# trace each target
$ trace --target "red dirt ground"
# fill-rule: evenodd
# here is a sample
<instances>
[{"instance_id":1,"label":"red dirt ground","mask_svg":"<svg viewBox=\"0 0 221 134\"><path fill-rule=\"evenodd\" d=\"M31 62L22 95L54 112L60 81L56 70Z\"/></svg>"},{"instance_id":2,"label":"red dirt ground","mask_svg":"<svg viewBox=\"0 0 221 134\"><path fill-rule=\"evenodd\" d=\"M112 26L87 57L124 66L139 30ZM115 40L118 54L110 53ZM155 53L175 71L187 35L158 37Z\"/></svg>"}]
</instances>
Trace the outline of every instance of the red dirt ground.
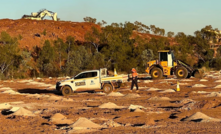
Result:
<instances>
[{"instance_id":1,"label":"red dirt ground","mask_svg":"<svg viewBox=\"0 0 221 134\"><path fill-rule=\"evenodd\" d=\"M194 78L188 79L189 81L180 81L180 92L162 93L159 91L147 91L151 87L157 88L163 91L167 89L176 89L177 79L170 79L154 80L151 82L140 80L139 86L140 90L137 94L136 92L130 93L129 90L130 82L125 84L125 86L119 89L118 92L124 95L138 94L140 97L133 98L129 97L116 97L90 92L84 92L76 93L68 97L63 96L53 88L45 87L41 87L37 84L31 85L31 82L19 82L22 80L14 80L0 81L1 88L4 87L9 87L21 94L19 95L8 94L0 92L0 103L8 103L12 102L23 101L23 103L14 105L15 106L23 107L33 112L40 111L33 116L15 116L5 113L5 109L1 109L0 119L1 121L0 132L5 133L59 133L73 133L75 132L71 126L71 124L56 124L50 121L50 119L55 113L59 113L63 115L74 122L76 122L79 117L84 117L99 125L105 124L109 119L121 125L118 127L105 127L101 129L94 130L88 129L79 132L87 133L86 132L95 134L100 133L106 134L109 133L157 133L215 133L220 133L221 129L220 125L221 120L221 97L207 97L212 92L220 92L220 88L213 88L221 83L214 82L221 79L218 73L212 72L203 78L209 81L200 81L200 79ZM140 109L145 112L134 112L126 108L121 109L102 109L98 106L108 102L112 102L119 106L129 107L131 104L143 106L146 109ZM199 122L204 118L199 115L198 119L190 121L184 121L185 117L186 119L197 112L201 112L209 117L203 122ZM60 81L56 78L50 79L43 78L43 79L33 81L38 82L55 85L56 81ZM51 97L59 97L55 100L52 100L40 97L28 96L30 94L41 95L45 94ZM167 97L172 100L148 100L154 97ZM202 84L207 87L192 87L196 84ZM69 98L72 101L61 101L65 98ZM209 120L216 118L220 121L216 122ZM205 91L208 93L199 93Z\"/></svg>"}]
</instances>

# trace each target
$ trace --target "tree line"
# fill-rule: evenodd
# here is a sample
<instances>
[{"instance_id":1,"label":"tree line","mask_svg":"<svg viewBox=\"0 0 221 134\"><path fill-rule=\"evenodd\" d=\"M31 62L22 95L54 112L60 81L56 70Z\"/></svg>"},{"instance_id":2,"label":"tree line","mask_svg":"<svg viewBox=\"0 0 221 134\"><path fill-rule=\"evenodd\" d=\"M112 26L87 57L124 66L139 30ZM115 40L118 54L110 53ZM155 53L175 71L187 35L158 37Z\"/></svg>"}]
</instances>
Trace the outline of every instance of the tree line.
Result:
<instances>
[{"instance_id":1,"label":"tree line","mask_svg":"<svg viewBox=\"0 0 221 134\"><path fill-rule=\"evenodd\" d=\"M199 68L204 66L210 68L221 69L221 48L217 48L217 57L213 59L214 50L209 48L211 40L215 43L220 42L216 39L220 36L216 34L217 29L213 29L210 25L203 28L195 32L194 36L185 34L182 32L178 32L175 36L173 32L168 32L166 38L164 29L157 27L153 25L147 26L137 21L133 23L129 22L121 23L113 23L109 25L104 21L97 23L102 26L100 28L92 27L85 35L85 41L82 45L77 43L74 37L68 36L65 40L58 38L55 40L45 40L42 47L35 46L31 50L19 48L18 40L22 38L21 36L17 37L12 37L7 33L3 31L0 36L0 79L35 77L44 77L73 76L84 70L97 69L105 67L111 70L115 68L119 71L127 73L130 72L131 68L137 68L138 72L141 73L145 72L146 62L153 60L158 58L158 50L174 50L175 56L176 58L185 62L193 67ZM142 33L149 33L150 30L156 35L161 35L159 36L148 39L138 35L132 35L136 31ZM90 23L96 23L96 19L87 17L83 19Z\"/></svg>"}]
</instances>

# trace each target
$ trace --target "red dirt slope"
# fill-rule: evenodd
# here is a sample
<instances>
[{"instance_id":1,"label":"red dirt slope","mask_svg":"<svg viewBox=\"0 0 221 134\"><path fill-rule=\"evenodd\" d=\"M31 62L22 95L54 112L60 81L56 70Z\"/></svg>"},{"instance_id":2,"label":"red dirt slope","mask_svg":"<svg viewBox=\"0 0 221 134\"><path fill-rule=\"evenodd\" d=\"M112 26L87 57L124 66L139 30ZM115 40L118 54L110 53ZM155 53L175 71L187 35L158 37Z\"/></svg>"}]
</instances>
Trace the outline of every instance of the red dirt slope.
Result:
<instances>
[{"instance_id":1,"label":"red dirt slope","mask_svg":"<svg viewBox=\"0 0 221 134\"><path fill-rule=\"evenodd\" d=\"M75 40L80 42L84 41L84 35L87 31L91 29L92 26L99 27L98 25L92 23L82 22L59 21L45 20L40 21L34 20L22 19L16 20L5 19L1 19L3 20L0 20L0 32L5 31L8 33L12 36L18 37L20 34L23 38L18 42L20 43L20 47L22 48L26 47L26 48L30 49L34 46L41 46L47 38L49 40L54 40L58 38L65 40L67 36L71 36L75 37ZM42 34L45 29L46 31L46 35ZM40 38L39 36L35 35L40 35Z\"/></svg>"}]
</instances>

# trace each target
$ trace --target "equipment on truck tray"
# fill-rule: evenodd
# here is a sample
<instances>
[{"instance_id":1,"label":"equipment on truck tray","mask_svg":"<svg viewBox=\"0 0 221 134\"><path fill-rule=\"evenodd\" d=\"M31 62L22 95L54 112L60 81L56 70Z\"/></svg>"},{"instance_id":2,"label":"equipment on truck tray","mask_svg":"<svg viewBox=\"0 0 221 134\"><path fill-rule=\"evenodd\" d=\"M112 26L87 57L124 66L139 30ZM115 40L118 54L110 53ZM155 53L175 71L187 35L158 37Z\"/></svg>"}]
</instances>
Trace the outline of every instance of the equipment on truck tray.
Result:
<instances>
[{"instance_id":1,"label":"equipment on truck tray","mask_svg":"<svg viewBox=\"0 0 221 134\"><path fill-rule=\"evenodd\" d=\"M145 71L149 74L151 75L152 79L159 79L163 77L164 76L172 75L174 74L176 75L178 79L186 78L190 78L191 76L198 77L199 75L199 71L196 69L194 69L187 64L179 60L176 60L174 56L173 51L169 50L160 50L159 52L158 50L159 56L159 60L155 60L153 61L147 62L147 67Z\"/></svg>"}]
</instances>

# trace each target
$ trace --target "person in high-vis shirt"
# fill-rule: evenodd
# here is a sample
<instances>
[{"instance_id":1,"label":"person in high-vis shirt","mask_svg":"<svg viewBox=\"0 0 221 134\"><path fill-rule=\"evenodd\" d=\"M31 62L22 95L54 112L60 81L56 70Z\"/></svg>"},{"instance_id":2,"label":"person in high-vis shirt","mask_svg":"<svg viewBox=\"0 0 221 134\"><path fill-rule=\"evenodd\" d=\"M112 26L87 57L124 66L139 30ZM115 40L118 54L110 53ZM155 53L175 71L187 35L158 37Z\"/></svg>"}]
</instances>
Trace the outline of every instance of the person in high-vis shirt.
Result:
<instances>
[{"instance_id":1,"label":"person in high-vis shirt","mask_svg":"<svg viewBox=\"0 0 221 134\"><path fill-rule=\"evenodd\" d=\"M132 68L131 72L132 70L132 79L131 90L129 91L133 92L132 91L135 83L136 86L136 90L137 90L136 92L138 92L138 84L137 83L138 76L137 72L135 68Z\"/></svg>"}]
</instances>

